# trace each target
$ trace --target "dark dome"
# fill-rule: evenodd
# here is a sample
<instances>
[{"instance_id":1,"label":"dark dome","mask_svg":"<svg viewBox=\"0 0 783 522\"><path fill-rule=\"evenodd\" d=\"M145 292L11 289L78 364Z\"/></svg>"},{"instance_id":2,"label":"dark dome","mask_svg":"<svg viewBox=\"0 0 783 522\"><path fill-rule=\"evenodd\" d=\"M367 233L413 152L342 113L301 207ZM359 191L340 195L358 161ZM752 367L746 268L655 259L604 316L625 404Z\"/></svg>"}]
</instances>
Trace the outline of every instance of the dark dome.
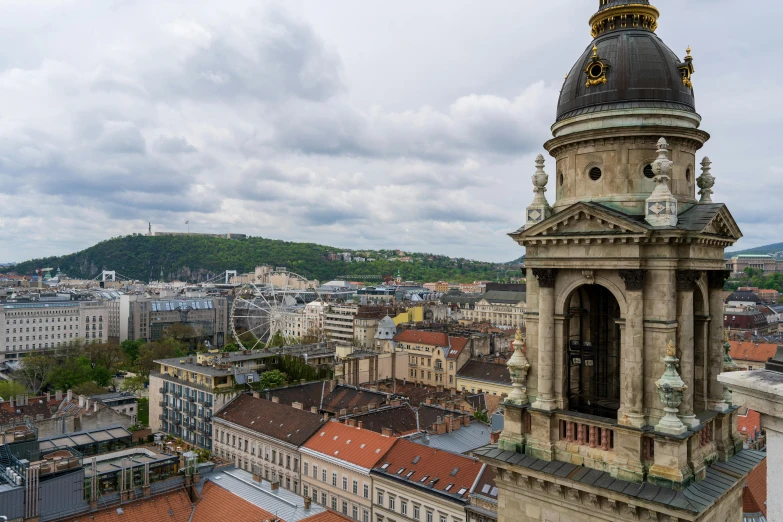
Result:
<instances>
[{"instance_id":1,"label":"dark dome","mask_svg":"<svg viewBox=\"0 0 783 522\"><path fill-rule=\"evenodd\" d=\"M693 72L692 62L689 56L682 60L651 30L643 28L620 28L619 22L609 25L605 22L594 27L594 32L602 32L587 48L568 74L560 94L557 113L557 121L581 114L615 109L644 107L674 109L695 112L695 101L689 74ZM599 19L606 11L626 9L627 0L609 0L607 5L600 7L592 21ZM588 88L587 84L591 76L586 72L589 64L603 63L605 73Z\"/></svg>"}]
</instances>

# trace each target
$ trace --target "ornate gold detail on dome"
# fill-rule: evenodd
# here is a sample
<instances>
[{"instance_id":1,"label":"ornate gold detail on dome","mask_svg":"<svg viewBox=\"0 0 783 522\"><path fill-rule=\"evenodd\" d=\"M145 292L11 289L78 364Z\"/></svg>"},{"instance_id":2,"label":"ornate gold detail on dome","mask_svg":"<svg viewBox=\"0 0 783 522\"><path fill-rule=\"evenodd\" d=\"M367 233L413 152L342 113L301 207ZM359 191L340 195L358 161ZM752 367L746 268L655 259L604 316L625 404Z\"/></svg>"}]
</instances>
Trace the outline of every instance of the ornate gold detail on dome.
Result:
<instances>
[{"instance_id":1,"label":"ornate gold detail on dome","mask_svg":"<svg viewBox=\"0 0 783 522\"><path fill-rule=\"evenodd\" d=\"M607 83L607 73L610 66L607 62L599 57L597 45L593 45L593 54L590 62L585 69L585 73L587 76L586 87L589 88L598 85Z\"/></svg>"},{"instance_id":2,"label":"ornate gold detail on dome","mask_svg":"<svg viewBox=\"0 0 783 522\"><path fill-rule=\"evenodd\" d=\"M658 26L657 21L660 15L659 11L654 7L650 5L640 4L627 4L606 9L598 12L590 19L591 34L594 39L608 31L619 29L632 28L645 29L654 32Z\"/></svg>"},{"instance_id":3,"label":"ornate gold detail on dome","mask_svg":"<svg viewBox=\"0 0 783 522\"><path fill-rule=\"evenodd\" d=\"M686 51L686 57L684 58L684 62L678 65L678 69L682 77L682 84L688 88L693 89L692 76L695 71L693 64L693 58L691 55L691 49L689 45Z\"/></svg>"}]
</instances>

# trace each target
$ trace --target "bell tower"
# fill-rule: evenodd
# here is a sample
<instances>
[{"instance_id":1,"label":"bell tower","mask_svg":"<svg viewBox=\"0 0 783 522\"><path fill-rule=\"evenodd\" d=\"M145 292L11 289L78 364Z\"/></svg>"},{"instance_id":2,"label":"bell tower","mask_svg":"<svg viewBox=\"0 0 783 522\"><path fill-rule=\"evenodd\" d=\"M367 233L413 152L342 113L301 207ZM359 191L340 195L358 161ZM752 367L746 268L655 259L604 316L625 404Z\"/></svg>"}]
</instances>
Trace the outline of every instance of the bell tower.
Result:
<instances>
[{"instance_id":1,"label":"bell tower","mask_svg":"<svg viewBox=\"0 0 783 522\"><path fill-rule=\"evenodd\" d=\"M498 471L501 521L565 520L737 520L741 513L742 476L723 477L720 466L741 461L748 471L764 457L745 450L736 429L736 410L717 378L724 365L722 291L727 275L723 251L742 236L726 205L712 202L714 180L707 157L702 162L704 174L696 179L697 153L709 138L696 111L691 50L680 59L656 34L660 12L646 0L599 0L599 9L589 20L591 40L563 82L551 138L544 146L554 160L554 172L548 172L542 156L537 157L532 200L521 228L509 236L526 249L527 285L526 340L514 342L517 354L508 362L516 393L505 405L505 428L498 444L476 452ZM708 490L717 495L693 499ZM555 201L545 197L548 185Z\"/></svg>"}]
</instances>

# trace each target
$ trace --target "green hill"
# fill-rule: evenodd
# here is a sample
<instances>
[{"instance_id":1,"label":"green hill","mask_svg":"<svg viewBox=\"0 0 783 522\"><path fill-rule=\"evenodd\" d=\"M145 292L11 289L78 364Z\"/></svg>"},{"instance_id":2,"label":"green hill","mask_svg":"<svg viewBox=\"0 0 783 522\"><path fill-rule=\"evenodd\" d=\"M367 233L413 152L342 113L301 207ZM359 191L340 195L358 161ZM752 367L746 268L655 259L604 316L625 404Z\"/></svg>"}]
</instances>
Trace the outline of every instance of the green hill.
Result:
<instances>
[{"instance_id":1,"label":"green hill","mask_svg":"<svg viewBox=\"0 0 783 522\"><path fill-rule=\"evenodd\" d=\"M733 257L737 255L770 255L774 254L778 252L783 252L783 243L776 243L772 244L739 251L726 252L726 258Z\"/></svg>"},{"instance_id":2,"label":"green hill","mask_svg":"<svg viewBox=\"0 0 783 522\"><path fill-rule=\"evenodd\" d=\"M374 262L357 262L329 261L328 252L355 252L347 250L309 243L297 243L256 237L244 239L229 239L199 236L155 236L131 235L104 241L82 251L67 255L26 261L11 267L0 268L0 272L14 272L21 275L33 275L36 268L43 267L59 268L65 274L74 278L93 278L105 270L113 270L125 277L145 281L161 279L194 282L204 281L227 270L249 272L259 265L282 266L305 277L318 279L323 282L342 276L362 281L362 275L381 276L395 275L399 269L404 280L471 282L475 280L495 280L498 276L505 277L519 276L494 263L474 261L427 254L404 254L412 258L412 262L402 262L392 259L399 256L392 251L360 251L362 257L375 258ZM367 277L368 281L380 281Z\"/></svg>"}]
</instances>

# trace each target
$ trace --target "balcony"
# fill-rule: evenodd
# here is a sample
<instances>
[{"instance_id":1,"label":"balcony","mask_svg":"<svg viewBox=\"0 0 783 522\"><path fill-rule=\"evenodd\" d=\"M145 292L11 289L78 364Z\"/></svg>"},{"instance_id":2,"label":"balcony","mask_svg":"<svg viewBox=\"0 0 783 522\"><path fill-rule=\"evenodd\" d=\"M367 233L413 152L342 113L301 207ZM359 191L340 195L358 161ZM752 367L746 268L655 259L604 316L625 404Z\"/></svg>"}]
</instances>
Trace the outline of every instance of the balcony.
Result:
<instances>
[{"instance_id":1,"label":"balcony","mask_svg":"<svg viewBox=\"0 0 783 522\"><path fill-rule=\"evenodd\" d=\"M559 440L566 443L566 448L577 446L585 446L591 448L599 448L604 451L612 451L614 448L614 430L611 421L606 421L587 419L583 416L577 417L567 417L564 415L558 415L559 429ZM571 453L571 448L565 450Z\"/></svg>"},{"instance_id":2,"label":"balcony","mask_svg":"<svg viewBox=\"0 0 783 522\"><path fill-rule=\"evenodd\" d=\"M166 402L164 400L161 400L157 402L159 407L164 407L166 406Z\"/></svg>"},{"instance_id":3,"label":"balcony","mask_svg":"<svg viewBox=\"0 0 783 522\"><path fill-rule=\"evenodd\" d=\"M442 367L435 366L434 368L433 366L433 371L440 373L444 372L445 368L441 366Z\"/></svg>"},{"instance_id":4,"label":"balcony","mask_svg":"<svg viewBox=\"0 0 783 522\"><path fill-rule=\"evenodd\" d=\"M409 361L409 367L417 367L420 365L416 362Z\"/></svg>"}]
</instances>

